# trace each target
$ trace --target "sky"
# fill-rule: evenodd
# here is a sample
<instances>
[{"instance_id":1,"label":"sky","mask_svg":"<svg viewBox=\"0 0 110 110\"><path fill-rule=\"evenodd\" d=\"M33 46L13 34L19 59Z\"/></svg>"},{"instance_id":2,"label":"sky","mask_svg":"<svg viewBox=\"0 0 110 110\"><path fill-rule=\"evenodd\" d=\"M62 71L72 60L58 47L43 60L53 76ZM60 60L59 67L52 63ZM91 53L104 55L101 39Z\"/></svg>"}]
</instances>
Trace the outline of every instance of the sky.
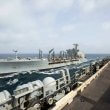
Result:
<instances>
[{"instance_id":1,"label":"sky","mask_svg":"<svg viewBox=\"0 0 110 110\"><path fill-rule=\"evenodd\" d=\"M58 52L61 50L65 50L69 48L72 48L74 43L78 43L79 45L80 50L81 50L86 53L110 53L110 0L0 0L0 53L11 53L13 49L17 49L20 53L37 53L39 49L43 50L46 54L51 48L55 48L55 51Z\"/></svg>"}]
</instances>

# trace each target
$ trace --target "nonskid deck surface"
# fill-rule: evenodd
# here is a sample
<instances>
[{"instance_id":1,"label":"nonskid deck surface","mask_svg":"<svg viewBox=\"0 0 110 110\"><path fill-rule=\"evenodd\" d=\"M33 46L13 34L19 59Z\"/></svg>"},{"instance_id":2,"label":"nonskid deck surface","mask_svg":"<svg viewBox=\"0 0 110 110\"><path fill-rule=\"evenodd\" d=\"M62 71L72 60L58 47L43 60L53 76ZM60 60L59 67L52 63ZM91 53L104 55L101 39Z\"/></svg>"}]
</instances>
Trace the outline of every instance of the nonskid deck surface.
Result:
<instances>
[{"instance_id":1,"label":"nonskid deck surface","mask_svg":"<svg viewBox=\"0 0 110 110\"><path fill-rule=\"evenodd\" d=\"M73 99L73 101L70 105L66 105L63 110L110 110L110 63L108 66L101 74L97 79L92 82L91 83L83 92L78 95L77 96L77 97Z\"/></svg>"}]
</instances>

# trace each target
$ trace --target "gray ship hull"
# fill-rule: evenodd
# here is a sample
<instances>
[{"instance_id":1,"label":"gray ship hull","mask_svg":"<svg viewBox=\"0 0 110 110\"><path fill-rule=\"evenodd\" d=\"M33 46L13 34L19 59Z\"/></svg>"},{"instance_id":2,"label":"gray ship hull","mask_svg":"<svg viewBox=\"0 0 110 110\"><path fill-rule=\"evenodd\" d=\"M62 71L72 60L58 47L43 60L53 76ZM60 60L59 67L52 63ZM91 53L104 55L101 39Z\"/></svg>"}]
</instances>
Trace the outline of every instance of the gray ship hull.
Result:
<instances>
[{"instance_id":1,"label":"gray ship hull","mask_svg":"<svg viewBox=\"0 0 110 110\"><path fill-rule=\"evenodd\" d=\"M11 73L24 71L39 70L44 70L48 69L57 68L73 64L76 64L81 63L85 61L85 59L81 59L77 61L65 62L61 63L49 64L48 60L46 59L36 59L32 60L20 60L16 61L18 60L6 61L0 61L0 74L6 74Z\"/></svg>"}]
</instances>

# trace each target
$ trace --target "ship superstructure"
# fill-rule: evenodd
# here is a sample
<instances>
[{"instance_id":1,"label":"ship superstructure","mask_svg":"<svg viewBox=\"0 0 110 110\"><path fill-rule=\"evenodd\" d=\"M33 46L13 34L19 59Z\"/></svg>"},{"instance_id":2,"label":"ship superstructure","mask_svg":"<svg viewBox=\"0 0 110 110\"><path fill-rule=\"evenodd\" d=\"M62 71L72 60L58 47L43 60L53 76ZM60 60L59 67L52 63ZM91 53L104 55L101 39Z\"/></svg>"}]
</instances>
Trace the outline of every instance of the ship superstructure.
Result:
<instances>
[{"instance_id":1,"label":"ship superstructure","mask_svg":"<svg viewBox=\"0 0 110 110\"><path fill-rule=\"evenodd\" d=\"M65 51L60 51L60 54L55 55L55 53L54 49L52 49L49 51L48 58L43 58L43 53L40 49L39 52L39 58L35 58L33 59L29 58L21 59L21 58L17 56L17 51L14 51L16 55L16 58L14 59L9 60L7 59L0 60L0 74L2 75L6 74L19 72L24 71L31 71L36 70L40 71L41 70L45 70L50 69L57 68L73 64L78 64L83 62L86 61L85 56L83 53L78 50L78 45L76 44L74 44L74 48L73 49L69 49Z\"/></svg>"}]
</instances>

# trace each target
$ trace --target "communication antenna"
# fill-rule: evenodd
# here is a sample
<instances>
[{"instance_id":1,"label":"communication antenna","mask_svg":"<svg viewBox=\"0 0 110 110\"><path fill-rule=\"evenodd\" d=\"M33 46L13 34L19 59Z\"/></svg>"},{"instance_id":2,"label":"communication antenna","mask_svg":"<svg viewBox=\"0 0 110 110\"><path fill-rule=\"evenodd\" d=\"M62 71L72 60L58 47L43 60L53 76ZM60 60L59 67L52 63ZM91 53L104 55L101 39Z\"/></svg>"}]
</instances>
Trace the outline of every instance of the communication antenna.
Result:
<instances>
[{"instance_id":1,"label":"communication antenna","mask_svg":"<svg viewBox=\"0 0 110 110\"><path fill-rule=\"evenodd\" d=\"M13 51L15 54L15 58L17 59L18 58L17 53L18 51L17 50L13 50Z\"/></svg>"}]
</instances>

